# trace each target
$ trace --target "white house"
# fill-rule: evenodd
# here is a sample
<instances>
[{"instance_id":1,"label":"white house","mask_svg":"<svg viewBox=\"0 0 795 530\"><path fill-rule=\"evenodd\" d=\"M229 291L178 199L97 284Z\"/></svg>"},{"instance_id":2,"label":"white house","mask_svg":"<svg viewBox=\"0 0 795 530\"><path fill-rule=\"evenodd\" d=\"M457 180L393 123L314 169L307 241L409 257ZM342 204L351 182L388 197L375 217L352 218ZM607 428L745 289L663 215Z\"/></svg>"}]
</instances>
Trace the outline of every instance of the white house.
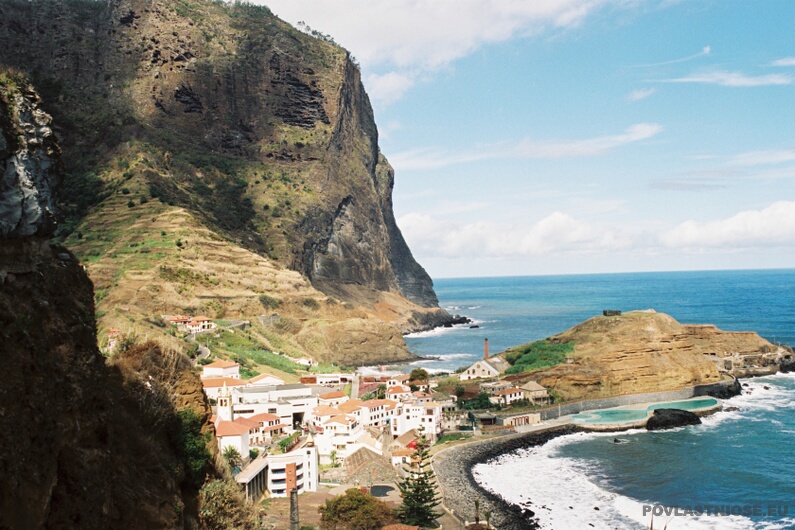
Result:
<instances>
[{"instance_id":1,"label":"white house","mask_svg":"<svg viewBox=\"0 0 795 530\"><path fill-rule=\"evenodd\" d=\"M406 401L412 399L412 393L411 389L407 386L399 385L388 386L386 393L386 397L393 400L398 401Z\"/></svg>"},{"instance_id":2,"label":"white house","mask_svg":"<svg viewBox=\"0 0 795 530\"><path fill-rule=\"evenodd\" d=\"M202 386L205 393L209 399L217 399L221 390L225 386L229 389L241 388L246 386L246 383L238 378L224 377L219 377L217 378L212 378L202 379Z\"/></svg>"},{"instance_id":3,"label":"white house","mask_svg":"<svg viewBox=\"0 0 795 530\"><path fill-rule=\"evenodd\" d=\"M411 459L415 452L415 449L405 448L394 450L391 456L391 461L393 466L402 468L404 466L410 465Z\"/></svg>"},{"instance_id":4,"label":"white house","mask_svg":"<svg viewBox=\"0 0 795 530\"><path fill-rule=\"evenodd\" d=\"M249 453L249 441L250 427L236 422L219 419L215 425L216 431L216 435L221 453L229 446L235 447L239 453L245 459Z\"/></svg>"},{"instance_id":5,"label":"white house","mask_svg":"<svg viewBox=\"0 0 795 530\"><path fill-rule=\"evenodd\" d=\"M344 392L340 391L331 391L333 392L328 392L318 395L318 401L319 405L325 405L331 407L335 407L349 400L350 398Z\"/></svg>"},{"instance_id":6,"label":"white house","mask_svg":"<svg viewBox=\"0 0 795 530\"><path fill-rule=\"evenodd\" d=\"M188 322L185 325L186 330L190 333L199 333L210 330L215 329L216 325L212 320L207 317L203 316L194 317Z\"/></svg>"},{"instance_id":7,"label":"white house","mask_svg":"<svg viewBox=\"0 0 795 530\"><path fill-rule=\"evenodd\" d=\"M546 388L534 381L529 381L520 387L524 393L526 398L530 400L533 403L547 403L550 401L550 397Z\"/></svg>"},{"instance_id":8,"label":"white house","mask_svg":"<svg viewBox=\"0 0 795 530\"><path fill-rule=\"evenodd\" d=\"M246 386L276 386L285 384L285 381L271 374L264 373L254 377L250 379L246 382Z\"/></svg>"},{"instance_id":9,"label":"white house","mask_svg":"<svg viewBox=\"0 0 795 530\"><path fill-rule=\"evenodd\" d=\"M203 369L201 378L221 378L225 377L230 378L240 379L240 375L239 371L240 367L238 363L232 361L217 359L211 363L203 366Z\"/></svg>"},{"instance_id":10,"label":"white house","mask_svg":"<svg viewBox=\"0 0 795 530\"><path fill-rule=\"evenodd\" d=\"M506 388L499 390L489 397L489 401L492 403L507 406L513 403L524 399L524 393L521 388L513 387L511 388Z\"/></svg>"},{"instance_id":11,"label":"white house","mask_svg":"<svg viewBox=\"0 0 795 530\"><path fill-rule=\"evenodd\" d=\"M501 357L489 358L488 339L484 339L484 358L478 361L459 375L459 380L466 381L481 378L488 378L497 377L511 366L510 364Z\"/></svg>"},{"instance_id":12,"label":"white house","mask_svg":"<svg viewBox=\"0 0 795 530\"><path fill-rule=\"evenodd\" d=\"M398 437L412 429L423 430L430 441L435 442L442 429L442 405L435 402L428 402L426 403L404 403L400 404L400 410L390 422L391 432L393 436Z\"/></svg>"}]
</instances>

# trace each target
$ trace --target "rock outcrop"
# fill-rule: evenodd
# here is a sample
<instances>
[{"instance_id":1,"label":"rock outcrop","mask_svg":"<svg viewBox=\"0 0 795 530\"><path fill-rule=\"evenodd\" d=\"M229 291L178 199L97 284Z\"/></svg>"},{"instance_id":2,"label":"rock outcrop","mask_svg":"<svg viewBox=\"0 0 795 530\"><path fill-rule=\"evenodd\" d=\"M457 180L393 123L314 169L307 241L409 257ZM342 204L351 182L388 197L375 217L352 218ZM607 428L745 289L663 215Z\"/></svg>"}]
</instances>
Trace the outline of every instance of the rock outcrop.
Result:
<instances>
[{"instance_id":1,"label":"rock outcrop","mask_svg":"<svg viewBox=\"0 0 795 530\"><path fill-rule=\"evenodd\" d=\"M23 188L24 192L4 194L0 225L15 228L0 237L0 347L4 369L0 385L0 474L0 528L195 528L199 517L196 496L199 483L189 480L180 438L181 425L176 412L178 407L192 407L201 422L209 418L210 410L199 380L182 354L167 354L144 347L128 351L113 368L107 366L97 347L92 284L74 255L64 247L45 241L53 226L49 198L59 178L57 152L44 128L50 118L37 111L38 97L22 76L0 74L0 114L6 118L2 133L8 150L4 160L21 161L6 165L5 180L12 190ZM8 131L31 131L28 136L9 138ZM205 428L210 444L213 433ZM206 472L213 472L206 459Z\"/></svg>"},{"instance_id":2,"label":"rock outcrop","mask_svg":"<svg viewBox=\"0 0 795 530\"><path fill-rule=\"evenodd\" d=\"M768 364L777 368L781 358L788 350L770 343L755 333L724 332L713 326L682 325L668 315L651 311L626 312L619 316L597 316L547 340L554 342L574 342L574 352L568 356L565 363L534 373L531 377L544 386L555 390L566 400L588 399L627 394L661 391L712 383L738 375L743 375L757 362L764 369L768 369ZM734 359L742 359L742 363L725 363ZM739 373L735 368L743 368Z\"/></svg>"},{"instance_id":3,"label":"rock outcrop","mask_svg":"<svg viewBox=\"0 0 795 530\"><path fill-rule=\"evenodd\" d=\"M650 431L654 431L670 429L683 426L693 425L697 425L702 423L698 415L690 411L675 409L656 409L651 417L647 420L646 429Z\"/></svg>"},{"instance_id":4,"label":"rock outcrop","mask_svg":"<svg viewBox=\"0 0 795 530\"><path fill-rule=\"evenodd\" d=\"M56 167L59 161L59 151L51 129L51 118L41 108L41 101L37 94L31 90L21 75L10 71L3 74L0 96L0 238L47 237L54 232L56 225L56 207L53 192L60 174Z\"/></svg>"}]
</instances>

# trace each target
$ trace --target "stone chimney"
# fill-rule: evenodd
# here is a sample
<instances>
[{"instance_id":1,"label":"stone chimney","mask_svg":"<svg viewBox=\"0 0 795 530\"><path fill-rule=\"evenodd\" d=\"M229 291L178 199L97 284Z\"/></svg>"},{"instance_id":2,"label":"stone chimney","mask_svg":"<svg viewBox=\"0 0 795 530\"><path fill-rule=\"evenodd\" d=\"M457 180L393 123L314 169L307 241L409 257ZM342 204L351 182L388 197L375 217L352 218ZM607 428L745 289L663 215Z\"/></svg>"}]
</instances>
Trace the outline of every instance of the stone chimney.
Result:
<instances>
[{"instance_id":1,"label":"stone chimney","mask_svg":"<svg viewBox=\"0 0 795 530\"><path fill-rule=\"evenodd\" d=\"M489 351L488 338L485 338L484 341L484 360L488 360L489 358Z\"/></svg>"},{"instance_id":2,"label":"stone chimney","mask_svg":"<svg viewBox=\"0 0 795 530\"><path fill-rule=\"evenodd\" d=\"M298 499L298 492L297 488L290 489L290 530L299 530L300 528L299 514Z\"/></svg>"}]
</instances>

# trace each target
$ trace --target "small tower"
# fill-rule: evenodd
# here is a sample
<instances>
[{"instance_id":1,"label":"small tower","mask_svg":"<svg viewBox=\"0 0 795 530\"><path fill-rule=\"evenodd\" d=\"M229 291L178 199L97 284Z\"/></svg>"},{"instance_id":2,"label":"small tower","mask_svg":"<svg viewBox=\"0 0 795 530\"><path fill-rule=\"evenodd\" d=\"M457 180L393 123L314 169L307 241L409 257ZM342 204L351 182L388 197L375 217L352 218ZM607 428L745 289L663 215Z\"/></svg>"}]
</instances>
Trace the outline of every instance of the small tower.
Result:
<instances>
[{"instance_id":1,"label":"small tower","mask_svg":"<svg viewBox=\"0 0 795 530\"><path fill-rule=\"evenodd\" d=\"M488 360L489 358L489 349L488 338L485 338L484 341L484 360Z\"/></svg>"},{"instance_id":2,"label":"small tower","mask_svg":"<svg viewBox=\"0 0 795 530\"><path fill-rule=\"evenodd\" d=\"M217 415L220 420L233 421L233 410L232 397L225 383L217 399Z\"/></svg>"}]
</instances>

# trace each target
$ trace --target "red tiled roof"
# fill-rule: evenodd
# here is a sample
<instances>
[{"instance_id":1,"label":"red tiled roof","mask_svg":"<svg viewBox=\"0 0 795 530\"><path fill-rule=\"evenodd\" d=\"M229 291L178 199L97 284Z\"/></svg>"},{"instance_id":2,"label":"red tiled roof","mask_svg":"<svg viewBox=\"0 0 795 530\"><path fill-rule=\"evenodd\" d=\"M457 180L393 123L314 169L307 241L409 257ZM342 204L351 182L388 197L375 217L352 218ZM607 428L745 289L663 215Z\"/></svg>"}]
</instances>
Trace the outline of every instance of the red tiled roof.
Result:
<instances>
[{"instance_id":1,"label":"red tiled roof","mask_svg":"<svg viewBox=\"0 0 795 530\"><path fill-rule=\"evenodd\" d=\"M216 437L233 436L238 436L249 432L250 428L241 424L224 420L220 420L216 426Z\"/></svg>"},{"instance_id":2,"label":"red tiled roof","mask_svg":"<svg viewBox=\"0 0 795 530\"><path fill-rule=\"evenodd\" d=\"M318 395L318 398L327 400L329 399L333 399L346 397L345 393L341 391L335 391L326 393Z\"/></svg>"},{"instance_id":3,"label":"red tiled roof","mask_svg":"<svg viewBox=\"0 0 795 530\"><path fill-rule=\"evenodd\" d=\"M252 420L258 423L266 423L272 421L279 421L282 419L277 415L269 413L260 413L248 417L249 420Z\"/></svg>"},{"instance_id":4,"label":"red tiled roof","mask_svg":"<svg viewBox=\"0 0 795 530\"><path fill-rule=\"evenodd\" d=\"M225 383L227 387L240 386L245 386L245 382L240 380L241 379L226 377L217 377L215 378L208 378L202 379L202 384L203 388L214 388L223 387Z\"/></svg>"},{"instance_id":5,"label":"red tiled roof","mask_svg":"<svg viewBox=\"0 0 795 530\"><path fill-rule=\"evenodd\" d=\"M209 364L205 365L205 367L210 368L229 368L239 366L239 364L235 362L219 359Z\"/></svg>"},{"instance_id":6,"label":"red tiled roof","mask_svg":"<svg viewBox=\"0 0 795 530\"><path fill-rule=\"evenodd\" d=\"M312 410L312 414L316 416L327 416L338 415L341 411L337 408L324 405L319 405Z\"/></svg>"}]
</instances>

